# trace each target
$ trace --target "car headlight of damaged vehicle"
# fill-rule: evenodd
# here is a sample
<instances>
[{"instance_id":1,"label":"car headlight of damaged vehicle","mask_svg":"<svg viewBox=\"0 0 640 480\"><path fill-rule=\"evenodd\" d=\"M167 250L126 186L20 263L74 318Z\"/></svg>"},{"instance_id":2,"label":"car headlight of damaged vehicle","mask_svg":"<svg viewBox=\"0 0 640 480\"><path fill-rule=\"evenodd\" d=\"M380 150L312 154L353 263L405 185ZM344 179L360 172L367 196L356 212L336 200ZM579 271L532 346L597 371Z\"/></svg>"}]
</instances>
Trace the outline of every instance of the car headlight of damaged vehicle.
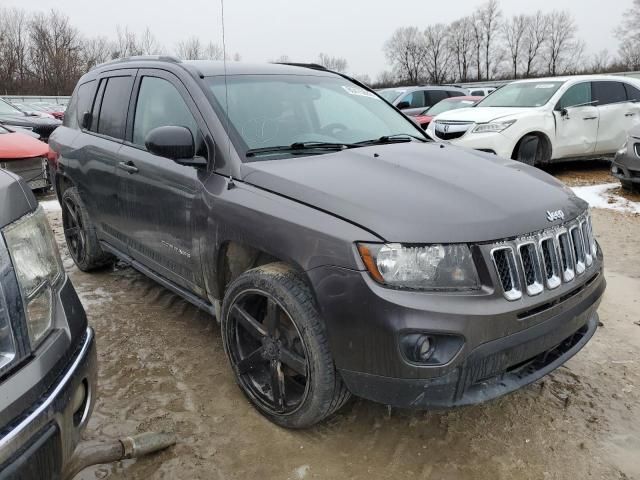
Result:
<instances>
[{"instance_id":1,"label":"car headlight of damaged vehicle","mask_svg":"<svg viewBox=\"0 0 640 480\"><path fill-rule=\"evenodd\" d=\"M25 304L28 332L32 347L35 348L44 338L52 327L53 294L54 288L61 280L63 275L63 269L55 240L43 210L40 206L36 211L7 226L3 231L5 239L12 261Z\"/></svg>"},{"instance_id":2,"label":"car headlight of damaged vehicle","mask_svg":"<svg viewBox=\"0 0 640 480\"><path fill-rule=\"evenodd\" d=\"M358 250L366 267L373 279L380 283L391 287L421 290L467 290L480 288L475 266L468 246L463 244L443 245L439 244L431 245L405 245L397 243L390 244L358 244Z\"/></svg>"},{"instance_id":3,"label":"car headlight of damaged vehicle","mask_svg":"<svg viewBox=\"0 0 640 480\"><path fill-rule=\"evenodd\" d=\"M496 133L501 132L509 127L514 124L516 120L509 120L511 121L497 122L491 122L487 123L479 124L474 128L473 133Z\"/></svg>"}]
</instances>

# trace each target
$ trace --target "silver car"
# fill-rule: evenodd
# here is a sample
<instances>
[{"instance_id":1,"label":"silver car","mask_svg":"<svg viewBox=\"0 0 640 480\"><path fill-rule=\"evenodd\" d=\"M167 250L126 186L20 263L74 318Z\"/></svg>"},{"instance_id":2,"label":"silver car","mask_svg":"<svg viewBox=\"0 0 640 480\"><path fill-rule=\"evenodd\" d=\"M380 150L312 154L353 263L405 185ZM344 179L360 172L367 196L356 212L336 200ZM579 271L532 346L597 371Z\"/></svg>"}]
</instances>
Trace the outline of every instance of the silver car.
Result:
<instances>
[{"instance_id":1,"label":"silver car","mask_svg":"<svg viewBox=\"0 0 640 480\"><path fill-rule=\"evenodd\" d=\"M426 109L447 98L459 96L465 96L469 95L468 89L450 86L431 86L427 85L423 86L388 88L377 90L377 93L389 102L401 110L407 115L412 116L418 115Z\"/></svg>"}]
</instances>

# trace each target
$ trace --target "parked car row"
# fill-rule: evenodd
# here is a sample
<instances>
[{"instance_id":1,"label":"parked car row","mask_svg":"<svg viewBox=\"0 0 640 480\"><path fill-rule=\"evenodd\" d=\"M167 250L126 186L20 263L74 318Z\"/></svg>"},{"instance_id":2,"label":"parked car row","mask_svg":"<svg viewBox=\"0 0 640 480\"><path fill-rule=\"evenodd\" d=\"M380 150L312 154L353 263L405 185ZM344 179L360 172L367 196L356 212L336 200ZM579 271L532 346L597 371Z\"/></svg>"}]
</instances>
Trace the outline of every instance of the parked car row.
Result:
<instances>
[{"instance_id":1,"label":"parked car row","mask_svg":"<svg viewBox=\"0 0 640 480\"><path fill-rule=\"evenodd\" d=\"M53 131L63 123L49 114L27 113L0 98L0 168L12 171L22 176L32 190L45 190L51 187L50 171L46 160L52 155L46 142Z\"/></svg>"}]
</instances>

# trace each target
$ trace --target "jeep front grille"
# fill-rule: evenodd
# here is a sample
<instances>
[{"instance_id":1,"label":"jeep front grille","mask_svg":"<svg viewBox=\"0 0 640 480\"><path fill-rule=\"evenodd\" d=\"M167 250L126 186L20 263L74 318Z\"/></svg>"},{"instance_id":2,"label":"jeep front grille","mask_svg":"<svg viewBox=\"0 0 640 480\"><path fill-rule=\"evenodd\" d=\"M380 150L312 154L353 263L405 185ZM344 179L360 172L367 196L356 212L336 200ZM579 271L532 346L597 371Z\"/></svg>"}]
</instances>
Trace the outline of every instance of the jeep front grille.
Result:
<instances>
[{"instance_id":1,"label":"jeep front grille","mask_svg":"<svg viewBox=\"0 0 640 480\"><path fill-rule=\"evenodd\" d=\"M491 256L503 294L510 301L518 300L525 294L532 296L538 295L546 289L551 290L557 288L562 282L569 283L582 274L593 265L596 249L589 215L585 214L563 225L508 241L500 242L492 247Z\"/></svg>"}]
</instances>

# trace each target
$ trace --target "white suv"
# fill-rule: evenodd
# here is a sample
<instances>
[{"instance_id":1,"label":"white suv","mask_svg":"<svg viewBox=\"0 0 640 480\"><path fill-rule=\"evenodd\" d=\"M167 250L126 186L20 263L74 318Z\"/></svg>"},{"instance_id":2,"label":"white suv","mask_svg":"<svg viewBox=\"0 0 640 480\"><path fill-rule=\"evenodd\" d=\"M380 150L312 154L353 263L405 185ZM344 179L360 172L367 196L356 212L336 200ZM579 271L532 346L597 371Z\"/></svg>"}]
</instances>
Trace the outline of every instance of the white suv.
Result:
<instances>
[{"instance_id":1,"label":"white suv","mask_svg":"<svg viewBox=\"0 0 640 480\"><path fill-rule=\"evenodd\" d=\"M455 144L493 153L503 157L515 159L531 165L562 159L597 157L612 155L624 144L628 131L640 123L640 81L629 78L613 76L575 76L517 81L497 90L473 107L445 112L432 121L427 131L435 139L448 140Z\"/></svg>"}]
</instances>

